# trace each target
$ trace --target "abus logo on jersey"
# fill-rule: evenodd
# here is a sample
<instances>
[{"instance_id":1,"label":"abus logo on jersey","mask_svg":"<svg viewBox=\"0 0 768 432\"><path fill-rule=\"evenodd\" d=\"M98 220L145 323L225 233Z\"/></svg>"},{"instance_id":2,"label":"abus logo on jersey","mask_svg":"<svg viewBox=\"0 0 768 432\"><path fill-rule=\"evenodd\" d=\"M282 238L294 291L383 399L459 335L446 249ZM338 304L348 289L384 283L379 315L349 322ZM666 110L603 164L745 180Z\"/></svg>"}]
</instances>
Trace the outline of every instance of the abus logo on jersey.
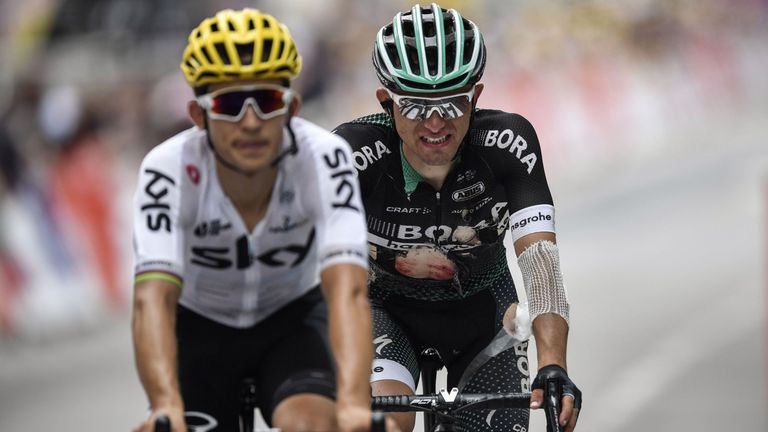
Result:
<instances>
[{"instance_id":1,"label":"abus logo on jersey","mask_svg":"<svg viewBox=\"0 0 768 432\"><path fill-rule=\"evenodd\" d=\"M357 212L361 211L352 202L356 189L354 185L357 180L355 177L355 172L350 168L348 168L349 164L346 153L342 149L338 148L330 155L324 155L323 159L332 172L331 177L333 181L335 181L337 186L335 190L336 196L332 204L333 208L347 208Z\"/></svg>"},{"instance_id":2,"label":"abus logo on jersey","mask_svg":"<svg viewBox=\"0 0 768 432\"><path fill-rule=\"evenodd\" d=\"M460 202L468 200L476 196L481 194L485 191L485 187L483 182L478 182L468 187L455 191L452 195L452 199L457 202Z\"/></svg>"},{"instance_id":3,"label":"abus logo on jersey","mask_svg":"<svg viewBox=\"0 0 768 432\"><path fill-rule=\"evenodd\" d=\"M146 219L148 228L153 231L157 231L163 229L168 232L171 232L171 220L169 215L170 205L167 200L169 192L169 187L175 186L175 180L167 175L151 168L148 168L143 171L151 176L144 188L144 192L151 201L142 203L140 210L147 213Z\"/></svg>"},{"instance_id":4,"label":"abus logo on jersey","mask_svg":"<svg viewBox=\"0 0 768 432\"><path fill-rule=\"evenodd\" d=\"M525 155L522 154L527 148L527 141L520 135L515 136L512 130L506 129L502 131L494 130L488 130L485 140L484 146L490 147L495 146L501 149L506 149L524 164L527 165L527 173L531 173L537 161L537 155L532 152Z\"/></svg>"}]
</instances>

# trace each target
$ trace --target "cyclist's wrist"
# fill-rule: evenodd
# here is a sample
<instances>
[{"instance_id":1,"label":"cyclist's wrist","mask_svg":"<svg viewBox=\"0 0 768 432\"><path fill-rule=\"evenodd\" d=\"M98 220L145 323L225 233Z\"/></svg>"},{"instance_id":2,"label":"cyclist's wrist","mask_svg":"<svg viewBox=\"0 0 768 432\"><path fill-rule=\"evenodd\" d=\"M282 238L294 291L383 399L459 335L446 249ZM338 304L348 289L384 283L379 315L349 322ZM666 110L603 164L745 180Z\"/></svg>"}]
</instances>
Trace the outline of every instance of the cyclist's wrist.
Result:
<instances>
[{"instance_id":1,"label":"cyclist's wrist","mask_svg":"<svg viewBox=\"0 0 768 432\"><path fill-rule=\"evenodd\" d=\"M364 398L349 397L345 398L337 398L336 406L337 410L356 409L360 408L369 409L371 401L370 397Z\"/></svg>"},{"instance_id":2,"label":"cyclist's wrist","mask_svg":"<svg viewBox=\"0 0 768 432\"><path fill-rule=\"evenodd\" d=\"M175 410L179 410L183 411L184 407L183 401L180 394L177 392L169 392L169 393L157 396L152 398L151 403L151 408L153 412L160 411L166 409Z\"/></svg>"}]
</instances>

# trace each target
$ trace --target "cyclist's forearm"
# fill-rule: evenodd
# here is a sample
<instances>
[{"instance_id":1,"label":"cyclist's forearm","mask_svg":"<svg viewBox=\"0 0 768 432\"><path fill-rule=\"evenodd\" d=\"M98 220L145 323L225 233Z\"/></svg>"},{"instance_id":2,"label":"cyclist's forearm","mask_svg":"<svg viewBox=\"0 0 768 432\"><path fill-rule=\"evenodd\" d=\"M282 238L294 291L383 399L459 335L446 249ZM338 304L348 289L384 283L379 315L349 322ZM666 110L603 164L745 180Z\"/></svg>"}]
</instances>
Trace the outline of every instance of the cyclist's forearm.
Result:
<instances>
[{"instance_id":1,"label":"cyclist's forearm","mask_svg":"<svg viewBox=\"0 0 768 432\"><path fill-rule=\"evenodd\" d=\"M138 373L143 386L152 407L181 405L176 365L175 308L174 297L165 298L147 287L141 288L137 287L134 304L132 328L135 357Z\"/></svg>"},{"instance_id":2,"label":"cyclist's forearm","mask_svg":"<svg viewBox=\"0 0 768 432\"><path fill-rule=\"evenodd\" d=\"M369 380L372 357L372 329L370 308L367 298L367 272L361 267L349 264L347 269L342 269L335 266L324 271L323 285L329 309L329 330L331 343L337 365L337 400L340 406L353 405L370 407L370 393Z\"/></svg>"},{"instance_id":3,"label":"cyclist's forearm","mask_svg":"<svg viewBox=\"0 0 768 432\"><path fill-rule=\"evenodd\" d=\"M556 314L550 313L540 315L534 319L532 326L536 345L538 366L541 367L548 365L555 364L567 369L566 358L568 330L568 325L562 317Z\"/></svg>"}]
</instances>

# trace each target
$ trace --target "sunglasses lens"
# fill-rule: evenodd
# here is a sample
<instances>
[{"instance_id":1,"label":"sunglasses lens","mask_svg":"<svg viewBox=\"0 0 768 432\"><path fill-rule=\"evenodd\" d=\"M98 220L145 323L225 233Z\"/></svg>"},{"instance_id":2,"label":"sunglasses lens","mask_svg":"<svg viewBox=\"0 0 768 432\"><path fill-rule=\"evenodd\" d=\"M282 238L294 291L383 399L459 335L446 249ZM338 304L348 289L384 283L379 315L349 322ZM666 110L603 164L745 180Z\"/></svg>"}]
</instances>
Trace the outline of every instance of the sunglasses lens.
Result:
<instances>
[{"instance_id":1,"label":"sunglasses lens","mask_svg":"<svg viewBox=\"0 0 768 432\"><path fill-rule=\"evenodd\" d=\"M403 117L410 120L422 120L428 117L435 111L444 119L448 120L455 119L464 115L471 109L471 97L468 93L449 97L431 99L404 97L397 98L396 102Z\"/></svg>"},{"instance_id":2,"label":"sunglasses lens","mask_svg":"<svg viewBox=\"0 0 768 432\"><path fill-rule=\"evenodd\" d=\"M280 110L287 110L287 105L284 91L277 89L253 89L249 90L239 90L221 93L213 96L210 111L212 114L235 118L239 117L245 106L249 100L253 100L259 109L257 111L260 115L281 114Z\"/></svg>"}]
</instances>

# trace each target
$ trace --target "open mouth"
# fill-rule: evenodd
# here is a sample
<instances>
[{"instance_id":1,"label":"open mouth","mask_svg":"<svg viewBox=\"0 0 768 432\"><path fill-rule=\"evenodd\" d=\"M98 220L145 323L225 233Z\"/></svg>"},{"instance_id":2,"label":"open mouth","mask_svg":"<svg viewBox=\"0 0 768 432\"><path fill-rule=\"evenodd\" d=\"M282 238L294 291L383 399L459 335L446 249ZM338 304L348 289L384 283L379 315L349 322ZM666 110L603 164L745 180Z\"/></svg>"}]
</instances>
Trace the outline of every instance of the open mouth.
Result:
<instances>
[{"instance_id":1,"label":"open mouth","mask_svg":"<svg viewBox=\"0 0 768 432\"><path fill-rule=\"evenodd\" d=\"M436 137L432 137L422 136L421 139L424 143L431 145L439 145L444 143L448 140L449 136L450 135L443 135L445 136Z\"/></svg>"}]
</instances>

